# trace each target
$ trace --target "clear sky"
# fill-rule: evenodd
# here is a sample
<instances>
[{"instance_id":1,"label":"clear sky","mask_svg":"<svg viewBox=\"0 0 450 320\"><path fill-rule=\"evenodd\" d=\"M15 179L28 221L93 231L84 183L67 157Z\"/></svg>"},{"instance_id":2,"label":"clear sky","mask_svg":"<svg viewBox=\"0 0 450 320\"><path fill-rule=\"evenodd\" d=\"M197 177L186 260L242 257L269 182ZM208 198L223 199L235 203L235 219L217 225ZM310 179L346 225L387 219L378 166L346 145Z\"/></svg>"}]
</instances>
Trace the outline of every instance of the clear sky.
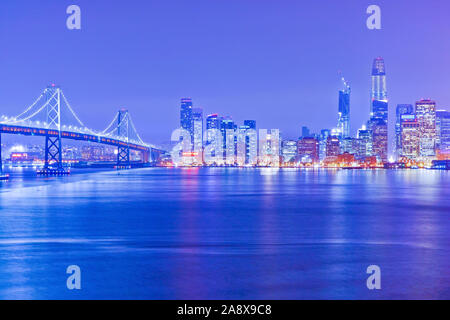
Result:
<instances>
[{"instance_id":1,"label":"clear sky","mask_svg":"<svg viewBox=\"0 0 450 320\"><path fill-rule=\"evenodd\" d=\"M367 119L369 110L370 73L373 58L383 56L386 62L391 118L392 123L397 103L412 103L421 98L434 98L441 108L450 106L450 1L439 0L320 0L310 1L294 0L79 0L1 0L0 8L0 114L16 115L32 103L46 85L54 82L62 86L67 97L79 116L91 128L104 129L120 107L128 107L143 139L148 142L158 143L169 140L171 132L179 125L179 99L192 96L195 106L204 108L205 112L232 116L239 124L246 119L255 119L260 128L280 128L285 137L294 138L299 137L301 125L306 125L315 131L336 126L340 70L352 85L351 125L353 134ZM82 12L82 31L71 31L66 28L66 8L71 4L80 5ZM382 10L382 30L367 30L366 25L366 8L371 4L378 4Z\"/></svg>"}]
</instances>

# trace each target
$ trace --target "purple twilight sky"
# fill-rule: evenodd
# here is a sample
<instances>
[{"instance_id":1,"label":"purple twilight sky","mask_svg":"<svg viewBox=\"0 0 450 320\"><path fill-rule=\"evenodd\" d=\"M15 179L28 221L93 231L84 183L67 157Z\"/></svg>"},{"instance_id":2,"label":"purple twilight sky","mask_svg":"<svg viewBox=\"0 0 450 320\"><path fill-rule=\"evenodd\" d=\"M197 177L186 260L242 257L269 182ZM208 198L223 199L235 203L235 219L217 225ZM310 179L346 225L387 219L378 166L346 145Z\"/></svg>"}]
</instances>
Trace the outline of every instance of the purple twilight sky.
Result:
<instances>
[{"instance_id":1,"label":"purple twilight sky","mask_svg":"<svg viewBox=\"0 0 450 320\"><path fill-rule=\"evenodd\" d=\"M352 87L351 124L353 133L368 119L369 107L370 73L373 58L380 56L385 57L390 103L391 124L394 117L396 104L412 103L421 98L433 98L441 109L450 105L450 3L446 0L385 0L325 0L307 1L295 0L158 0L69 0L1 0L0 5L0 114L17 115L35 100L45 86L53 82L60 85L79 116L88 126L97 129L104 129L120 107L128 107L143 139L148 142L158 143L169 140L171 132L179 125L179 101L181 97L193 97L195 106L204 108L205 112L232 116L239 125L246 119L256 119L259 128L280 128L285 138L298 138L302 124L315 131L336 126L338 94L340 88L339 71L350 81ZM82 31L71 31L66 28L66 8L71 4L80 5L82 12ZM367 30L366 25L366 8L373 3L382 8L382 30Z\"/></svg>"}]
</instances>

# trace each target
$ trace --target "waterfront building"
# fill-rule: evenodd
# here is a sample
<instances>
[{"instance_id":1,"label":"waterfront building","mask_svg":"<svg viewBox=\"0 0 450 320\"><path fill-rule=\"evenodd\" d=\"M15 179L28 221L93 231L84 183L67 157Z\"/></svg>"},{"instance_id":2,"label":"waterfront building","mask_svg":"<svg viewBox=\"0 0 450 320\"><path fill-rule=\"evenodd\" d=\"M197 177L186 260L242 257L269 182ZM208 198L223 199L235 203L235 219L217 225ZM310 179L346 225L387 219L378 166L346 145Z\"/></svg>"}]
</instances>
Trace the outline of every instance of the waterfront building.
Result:
<instances>
[{"instance_id":1,"label":"waterfront building","mask_svg":"<svg viewBox=\"0 0 450 320\"><path fill-rule=\"evenodd\" d=\"M246 136L246 158L245 163L248 164L254 164L254 159L257 159L258 153L258 139L253 139L252 140L250 136ZM256 121L254 120L244 120L244 124L245 130L249 130L249 129L257 131L256 130ZM257 132L256 135L257 137Z\"/></svg>"},{"instance_id":2,"label":"waterfront building","mask_svg":"<svg viewBox=\"0 0 450 320\"><path fill-rule=\"evenodd\" d=\"M285 164L293 164L296 162L297 152L297 141L293 140L283 140L282 143L282 162Z\"/></svg>"},{"instance_id":3,"label":"waterfront building","mask_svg":"<svg viewBox=\"0 0 450 320\"><path fill-rule=\"evenodd\" d=\"M395 143L395 148L397 156L401 155L402 148L402 141L401 143L402 133L401 131L402 127L402 122L404 119L408 119L415 118L414 107L412 104L398 104L396 110L396 115L395 134L396 138Z\"/></svg>"},{"instance_id":4,"label":"waterfront building","mask_svg":"<svg viewBox=\"0 0 450 320\"><path fill-rule=\"evenodd\" d=\"M235 134L236 126L233 120L229 117L224 117L220 119L220 128L222 135L223 139L223 143L224 159L227 159L227 164L234 164L233 157L236 153L236 143Z\"/></svg>"},{"instance_id":5,"label":"waterfront building","mask_svg":"<svg viewBox=\"0 0 450 320\"><path fill-rule=\"evenodd\" d=\"M338 129L341 137L346 138L350 137L350 101L351 89L349 83L342 77L343 85L343 89L339 91L339 97L338 120Z\"/></svg>"},{"instance_id":6,"label":"waterfront building","mask_svg":"<svg viewBox=\"0 0 450 320\"><path fill-rule=\"evenodd\" d=\"M216 144L219 142L215 142L213 147L210 142L218 138L216 132L212 131L209 131L212 129L221 131L220 130L220 119L218 115L219 114L211 114L206 117L206 140L204 144L205 146L204 150L204 154L206 154L206 146L212 150L211 152L211 156L216 157L216 150L218 149L222 149ZM218 159L215 160L218 161Z\"/></svg>"},{"instance_id":7,"label":"waterfront building","mask_svg":"<svg viewBox=\"0 0 450 320\"><path fill-rule=\"evenodd\" d=\"M336 157L341 153L340 146L340 140L338 137L334 136L330 136L327 138L326 153L326 157Z\"/></svg>"},{"instance_id":8,"label":"waterfront building","mask_svg":"<svg viewBox=\"0 0 450 320\"><path fill-rule=\"evenodd\" d=\"M258 149L258 140L257 133L255 129L251 128L247 125L243 125L237 129L236 140L237 164L241 166L248 165L254 165L257 163Z\"/></svg>"},{"instance_id":9,"label":"waterfront building","mask_svg":"<svg viewBox=\"0 0 450 320\"><path fill-rule=\"evenodd\" d=\"M326 157L327 141L329 136L331 136L331 130L327 129L322 129L319 138L319 157L320 161L323 161Z\"/></svg>"},{"instance_id":10,"label":"waterfront building","mask_svg":"<svg viewBox=\"0 0 450 320\"><path fill-rule=\"evenodd\" d=\"M420 154L420 149L419 142L420 138L419 123L417 119L413 119L409 120L406 119L402 121L402 126L401 130L402 134L402 147L401 156L413 160L417 160Z\"/></svg>"},{"instance_id":11,"label":"waterfront building","mask_svg":"<svg viewBox=\"0 0 450 320\"><path fill-rule=\"evenodd\" d=\"M364 126L360 129L359 129L357 134L358 144L357 157L360 158L364 158L372 156L372 151L373 147L372 142L372 134L371 130L369 130Z\"/></svg>"},{"instance_id":12,"label":"waterfront building","mask_svg":"<svg viewBox=\"0 0 450 320\"><path fill-rule=\"evenodd\" d=\"M420 137L419 141L420 153L420 157L425 158L430 157L434 157L436 154L436 142L437 138L436 123L436 103L433 101L424 99L416 102L416 116L419 126L419 133Z\"/></svg>"},{"instance_id":13,"label":"waterfront building","mask_svg":"<svg viewBox=\"0 0 450 320\"><path fill-rule=\"evenodd\" d=\"M315 163L319 161L319 142L317 138L311 137L304 137L298 141L297 149L297 153L298 161L304 163L311 163L309 162Z\"/></svg>"},{"instance_id":14,"label":"waterfront building","mask_svg":"<svg viewBox=\"0 0 450 320\"><path fill-rule=\"evenodd\" d=\"M338 163L340 167L353 167L355 166L357 162L354 155L346 152L343 153L337 156L337 163Z\"/></svg>"},{"instance_id":15,"label":"waterfront building","mask_svg":"<svg viewBox=\"0 0 450 320\"><path fill-rule=\"evenodd\" d=\"M206 130L212 129L216 129L220 130L220 120L218 114L211 114L206 117ZM211 139L212 138L210 133L207 133L207 141L210 141Z\"/></svg>"},{"instance_id":16,"label":"waterfront building","mask_svg":"<svg viewBox=\"0 0 450 320\"><path fill-rule=\"evenodd\" d=\"M341 139L341 151L342 153L346 153L354 155L358 154L359 144L359 143L358 139L349 137Z\"/></svg>"},{"instance_id":17,"label":"waterfront building","mask_svg":"<svg viewBox=\"0 0 450 320\"><path fill-rule=\"evenodd\" d=\"M279 129L273 129L269 130L265 129L259 129L259 156L258 160L260 166L266 166L279 167L280 163L280 133Z\"/></svg>"}]
</instances>

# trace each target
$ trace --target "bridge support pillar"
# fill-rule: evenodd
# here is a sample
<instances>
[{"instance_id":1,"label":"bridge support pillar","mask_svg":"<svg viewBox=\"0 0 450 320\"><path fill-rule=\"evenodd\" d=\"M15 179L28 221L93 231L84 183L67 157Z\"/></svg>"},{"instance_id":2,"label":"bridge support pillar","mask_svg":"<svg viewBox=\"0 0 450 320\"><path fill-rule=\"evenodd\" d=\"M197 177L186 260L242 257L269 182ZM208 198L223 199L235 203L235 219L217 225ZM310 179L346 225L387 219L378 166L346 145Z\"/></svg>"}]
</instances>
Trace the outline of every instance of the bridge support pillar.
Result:
<instances>
[{"instance_id":1,"label":"bridge support pillar","mask_svg":"<svg viewBox=\"0 0 450 320\"><path fill-rule=\"evenodd\" d=\"M129 168L130 166L130 151L129 146L120 146L118 147L117 162L117 167L118 169Z\"/></svg>"},{"instance_id":2,"label":"bridge support pillar","mask_svg":"<svg viewBox=\"0 0 450 320\"><path fill-rule=\"evenodd\" d=\"M117 163L117 169L126 169L131 167L130 160L130 149L128 144L130 132L130 124L128 110L123 109L119 110L117 120L118 118L117 129L117 135L125 140L126 144L118 146Z\"/></svg>"},{"instance_id":3,"label":"bridge support pillar","mask_svg":"<svg viewBox=\"0 0 450 320\"><path fill-rule=\"evenodd\" d=\"M54 85L46 88L45 95L46 93L47 115L47 128L50 129L56 128L57 134L54 136L47 133L45 144L45 162L44 167L38 174L47 176L52 175L66 175L70 173L63 168L62 159L62 147L61 124L61 89Z\"/></svg>"},{"instance_id":4,"label":"bridge support pillar","mask_svg":"<svg viewBox=\"0 0 450 320\"><path fill-rule=\"evenodd\" d=\"M38 174L43 175L66 175L70 173L64 169L62 162L62 144L60 135L53 137L47 135L45 143L45 162L43 170L39 171Z\"/></svg>"}]
</instances>

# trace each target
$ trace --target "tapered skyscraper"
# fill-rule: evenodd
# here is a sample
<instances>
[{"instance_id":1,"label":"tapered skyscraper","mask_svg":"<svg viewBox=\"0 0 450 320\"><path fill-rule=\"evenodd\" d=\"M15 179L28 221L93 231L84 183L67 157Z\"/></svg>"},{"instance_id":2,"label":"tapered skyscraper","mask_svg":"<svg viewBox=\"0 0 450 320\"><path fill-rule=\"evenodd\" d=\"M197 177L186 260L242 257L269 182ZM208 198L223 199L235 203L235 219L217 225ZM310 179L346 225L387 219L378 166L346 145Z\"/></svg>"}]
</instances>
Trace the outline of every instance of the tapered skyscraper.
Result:
<instances>
[{"instance_id":1,"label":"tapered skyscraper","mask_svg":"<svg viewBox=\"0 0 450 320\"><path fill-rule=\"evenodd\" d=\"M374 60L372 70L372 79L371 102L371 116L368 124L372 134L373 155L377 157L381 161L386 162L388 157L388 100L386 80L386 73L384 59L379 57Z\"/></svg>"},{"instance_id":2,"label":"tapered skyscraper","mask_svg":"<svg viewBox=\"0 0 450 320\"><path fill-rule=\"evenodd\" d=\"M387 95L386 76L385 63L383 57L379 57L374 60L372 70L372 98L378 100L387 100Z\"/></svg>"},{"instance_id":3,"label":"tapered skyscraper","mask_svg":"<svg viewBox=\"0 0 450 320\"><path fill-rule=\"evenodd\" d=\"M384 59L379 57L373 61L372 75L371 108L371 118L380 119L388 122L388 101L387 94L386 75Z\"/></svg>"}]
</instances>

